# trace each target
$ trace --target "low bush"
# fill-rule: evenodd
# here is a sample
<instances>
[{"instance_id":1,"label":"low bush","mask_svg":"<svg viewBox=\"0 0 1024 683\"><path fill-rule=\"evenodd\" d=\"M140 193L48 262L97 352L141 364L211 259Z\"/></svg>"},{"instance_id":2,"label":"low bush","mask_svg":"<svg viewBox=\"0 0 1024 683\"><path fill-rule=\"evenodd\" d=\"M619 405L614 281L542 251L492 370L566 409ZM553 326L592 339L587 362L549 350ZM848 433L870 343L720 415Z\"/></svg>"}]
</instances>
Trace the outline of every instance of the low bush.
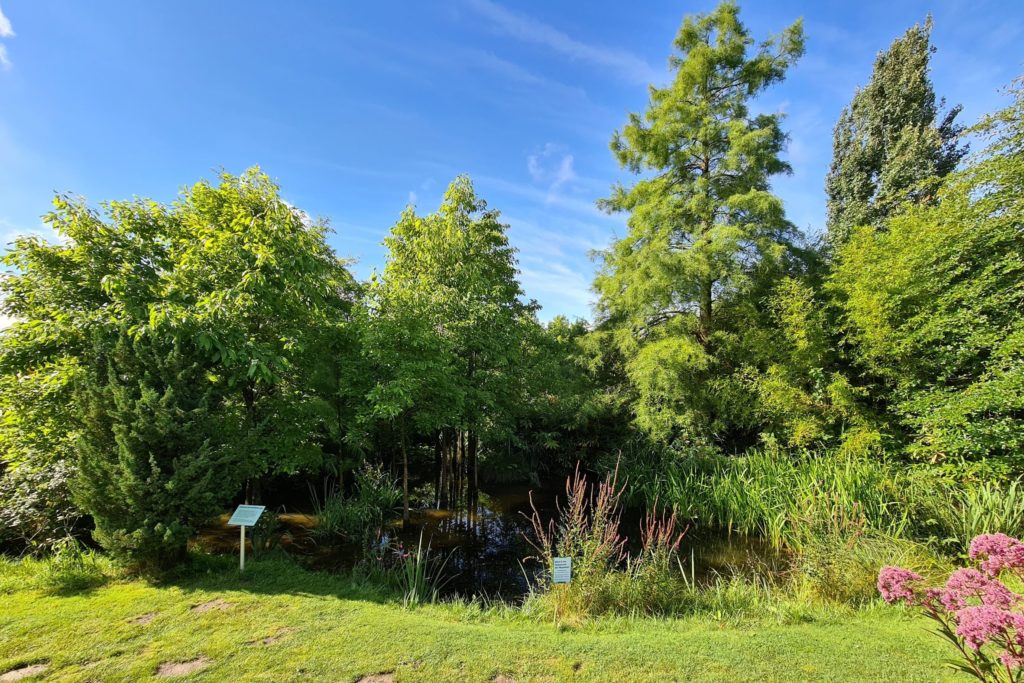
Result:
<instances>
[{"instance_id":1,"label":"low bush","mask_svg":"<svg viewBox=\"0 0 1024 683\"><path fill-rule=\"evenodd\" d=\"M904 603L918 607L938 625L937 633L950 642L959 656L949 662L952 667L983 681L1015 683L1024 680L1024 595L1020 590L1024 583L1024 542L1004 534L983 534L973 539L968 550L968 557L977 567L960 568L953 572L942 587L929 587L925 578L918 573L904 567L884 566L878 575L877 588L884 600L890 603Z\"/></svg>"},{"instance_id":2,"label":"low bush","mask_svg":"<svg viewBox=\"0 0 1024 683\"><path fill-rule=\"evenodd\" d=\"M557 518L545 525L535 508L531 519L534 529L536 558L544 566L530 600L529 611L546 613L557 620L571 623L602 614L645 614L668 615L676 611L684 595L690 588L677 550L687 530L679 530L675 513L662 516L650 511L642 526L640 551L632 555L626 549L627 540L620 532L622 490L614 472L594 487L578 470L567 480L565 504L559 505ZM567 585L553 585L551 568L555 557L570 557L572 561L572 581Z\"/></svg>"}]
</instances>

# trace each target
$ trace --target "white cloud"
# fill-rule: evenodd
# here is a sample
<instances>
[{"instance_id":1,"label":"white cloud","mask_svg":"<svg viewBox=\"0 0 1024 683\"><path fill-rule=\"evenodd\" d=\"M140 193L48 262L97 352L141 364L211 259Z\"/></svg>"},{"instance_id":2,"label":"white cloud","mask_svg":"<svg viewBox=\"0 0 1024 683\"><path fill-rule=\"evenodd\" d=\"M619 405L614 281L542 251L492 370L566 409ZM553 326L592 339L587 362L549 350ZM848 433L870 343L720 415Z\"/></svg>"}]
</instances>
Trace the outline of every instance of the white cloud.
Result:
<instances>
[{"instance_id":1,"label":"white cloud","mask_svg":"<svg viewBox=\"0 0 1024 683\"><path fill-rule=\"evenodd\" d=\"M11 38L15 36L10 20L4 14L0 7L0 38ZM0 44L0 67L8 70L11 66L11 62L7 55L6 45Z\"/></svg>"},{"instance_id":2,"label":"white cloud","mask_svg":"<svg viewBox=\"0 0 1024 683\"><path fill-rule=\"evenodd\" d=\"M15 36L10 20L5 15L0 7L0 38L9 38Z\"/></svg>"},{"instance_id":3,"label":"white cloud","mask_svg":"<svg viewBox=\"0 0 1024 683\"><path fill-rule=\"evenodd\" d=\"M519 40L543 45L570 58L613 69L624 79L645 85L657 81L661 74L642 58L627 51L588 44L580 41L551 26L530 17L514 13L492 0L467 0L468 6L492 22L505 33Z\"/></svg>"},{"instance_id":4,"label":"white cloud","mask_svg":"<svg viewBox=\"0 0 1024 683\"><path fill-rule=\"evenodd\" d=\"M549 194L554 195L563 185L578 179L573 167L574 157L566 151L564 147L548 142L540 152L529 155L527 159L527 167L530 175L535 183L547 185Z\"/></svg>"},{"instance_id":5,"label":"white cloud","mask_svg":"<svg viewBox=\"0 0 1024 683\"><path fill-rule=\"evenodd\" d=\"M412 205L416 205L418 199L416 191L410 191L408 194L408 203Z\"/></svg>"}]
</instances>

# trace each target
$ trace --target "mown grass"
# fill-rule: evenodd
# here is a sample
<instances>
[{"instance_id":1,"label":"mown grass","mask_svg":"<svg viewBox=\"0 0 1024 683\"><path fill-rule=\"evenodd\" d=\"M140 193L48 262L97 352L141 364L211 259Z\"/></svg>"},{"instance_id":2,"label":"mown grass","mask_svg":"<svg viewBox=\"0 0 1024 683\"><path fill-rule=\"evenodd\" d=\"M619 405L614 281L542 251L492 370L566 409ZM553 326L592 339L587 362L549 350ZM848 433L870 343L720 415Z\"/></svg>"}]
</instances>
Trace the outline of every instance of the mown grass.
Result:
<instances>
[{"instance_id":1,"label":"mown grass","mask_svg":"<svg viewBox=\"0 0 1024 683\"><path fill-rule=\"evenodd\" d=\"M131 681L151 679L161 664L207 657L209 666L191 675L190 680L278 681L301 680L357 681L369 674L392 672L396 681L489 681L502 674L516 681L869 681L873 680L938 681L952 676L938 664L946 654L942 642L925 632L928 624L904 611L885 607L812 609L770 613L753 604L745 611L667 620L614 618L595 619L568 630L506 606L457 603L402 609L400 598L345 576L309 572L284 559L271 557L254 561L241 577L227 559L205 559L182 573L155 582L109 576L109 566L89 569L94 581L61 587L55 575L40 578L41 563L0 562L0 673L29 663L46 662L45 679L60 681ZM224 608L197 613L191 608L222 599ZM148 624L131 623L140 615L153 615Z\"/></svg>"}]
</instances>

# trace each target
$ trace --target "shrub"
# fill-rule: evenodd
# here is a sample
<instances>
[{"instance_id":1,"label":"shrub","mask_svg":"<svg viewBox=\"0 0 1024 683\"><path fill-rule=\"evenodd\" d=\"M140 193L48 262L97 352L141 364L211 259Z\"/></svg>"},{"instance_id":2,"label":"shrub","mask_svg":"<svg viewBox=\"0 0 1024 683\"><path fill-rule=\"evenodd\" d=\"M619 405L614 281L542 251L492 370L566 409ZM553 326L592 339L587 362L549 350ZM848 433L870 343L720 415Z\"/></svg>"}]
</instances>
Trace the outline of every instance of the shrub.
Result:
<instances>
[{"instance_id":1,"label":"shrub","mask_svg":"<svg viewBox=\"0 0 1024 683\"><path fill-rule=\"evenodd\" d=\"M41 468L18 467L0 475L0 548L40 556L52 551L67 538L75 537L79 534L82 515L72 501L70 484L74 476L73 470L66 461L58 461Z\"/></svg>"},{"instance_id":2,"label":"shrub","mask_svg":"<svg viewBox=\"0 0 1024 683\"><path fill-rule=\"evenodd\" d=\"M96 339L96 361L84 375L75 397L82 419L77 480L74 487L77 501L95 519L95 539L116 557L145 569L165 569L185 559L187 541L197 527L219 512L241 485L245 454L229 445L230 430L216 415L217 396L202 363L196 360L187 343L164 344L146 337L135 337L126 330L115 330L109 338Z\"/></svg>"},{"instance_id":3,"label":"shrub","mask_svg":"<svg viewBox=\"0 0 1024 683\"><path fill-rule=\"evenodd\" d=\"M920 607L927 616L938 624L938 633L953 645L959 654L958 659L950 662L953 667L982 681L1024 681L1024 596L1010 588L1001 580L1005 577L1024 579L1024 543L1014 537L999 533L979 535L971 541L968 554L979 568L960 568L953 572L941 588L925 588L923 576L904 567L886 566L878 574L877 587L884 600L890 603L904 603Z\"/></svg>"},{"instance_id":4,"label":"shrub","mask_svg":"<svg viewBox=\"0 0 1024 683\"><path fill-rule=\"evenodd\" d=\"M680 597L689 587L678 556L678 549L686 530L679 531L675 513L663 517L653 511L649 512L641 528L641 546L638 554L630 555L626 549L627 540L620 532L620 504L622 489L617 483L617 470L595 486L589 483L577 468L575 474L567 479L565 504L558 507L558 516L545 525L535 507L531 519L536 539L534 545L543 566L538 585L531 599L537 604L530 606L560 619L571 622L602 614L670 614L676 611L681 601ZM572 557L572 581L567 585L553 586L551 573L554 557Z\"/></svg>"}]
</instances>

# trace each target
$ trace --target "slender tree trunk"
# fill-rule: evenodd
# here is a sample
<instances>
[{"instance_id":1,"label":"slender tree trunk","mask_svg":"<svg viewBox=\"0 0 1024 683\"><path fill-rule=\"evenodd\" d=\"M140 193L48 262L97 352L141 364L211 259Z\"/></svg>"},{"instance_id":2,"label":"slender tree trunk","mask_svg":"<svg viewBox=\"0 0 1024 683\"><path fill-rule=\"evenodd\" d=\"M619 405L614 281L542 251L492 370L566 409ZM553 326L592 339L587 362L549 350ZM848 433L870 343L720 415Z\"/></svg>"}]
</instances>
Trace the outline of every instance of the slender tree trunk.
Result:
<instances>
[{"instance_id":1,"label":"slender tree trunk","mask_svg":"<svg viewBox=\"0 0 1024 683\"><path fill-rule=\"evenodd\" d=\"M478 482L478 440L475 432L471 430L467 433L468 447L468 506L474 521L477 514L479 485Z\"/></svg>"},{"instance_id":2,"label":"slender tree trunk","mask_svg":"<svg viewBox=\"0 0 1024 683\"><path fill-rule=\"evenodd\" d=\"M454 450L453 439L451 431L446 429L444 433L444 448L445 500L443 501L445 509L452 509L454 502Z\"/></svg>"},{"instance_id":3,"label":"slender tree trunk","mask_svg":"<svg viewBox=\"0 0 1024 683\"><path fill-rule=\"evenodd\" d=\"M442 441L441 432L437 431L434 435L434 467L435 489L435 507L440 508L443 482Z\"/></svg>"},{"instance_id":4,"label":"slender tree trunk","mask_svg":"<svg viewBox=\"0 0 1024 683\"><path fill-rule=\"evenodd\" d=\"M401 446L403 466L403 526L408 524L410 520L409 505L409 477L408 454L407 438L405 429L403 426L401 437Z\"/></svg>"},{"instance_id":5,"label":"slender tree trunk","mask_svg":"<svg viewBox=\"0 0 1024 683\"><path fill-rule=\"evenodd\" d=\"M455 459L454 465L455 477L455 490L453 498L453 505L457 512L463 500L462 494L464 480L463 477L463 461L464 457L462 432L460 429L456 434Z\"/></svg>"},{"instance_id":6,"label":"slender tree trunk","mask_svg":"<svg viewBox=\"0 0 1024 683\"><path fill-rule=\"evenodd\" d=\"M256 390L250 382L242 387L245 419L245 433L251 447L255 447L256 415L255 403L256 397ZM262 496L261 475L257 473L247 479L245 487L245 504L262 504Z\"/></svg>"},{"instance_id":7,"label":"slender tree trunk","mask_svg":"<svg viewBox=\"0 0 1024 683\"><path fill-rule=\"evenodd\" d=\"M706 348L710 345L710 340L713 328L713 315L712 311L713 299L713 281L710 280L701 284L698 334L700 343Z\"/></svg>"}]
</instances>

